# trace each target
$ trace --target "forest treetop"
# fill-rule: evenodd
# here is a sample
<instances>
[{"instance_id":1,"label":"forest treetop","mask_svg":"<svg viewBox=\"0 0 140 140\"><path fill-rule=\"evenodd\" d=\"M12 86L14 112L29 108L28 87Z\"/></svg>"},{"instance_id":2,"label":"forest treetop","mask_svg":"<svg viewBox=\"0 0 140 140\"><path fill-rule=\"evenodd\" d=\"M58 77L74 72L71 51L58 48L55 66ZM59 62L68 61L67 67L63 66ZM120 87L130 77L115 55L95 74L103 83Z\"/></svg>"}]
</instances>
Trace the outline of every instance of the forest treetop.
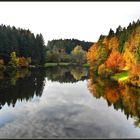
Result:
<instances>
[{"instance_id":1,"label":"forest treetop","mask_svg":"<svg viewBox=\"0 0 140 140\"><path fill-rule=\"evenodd\" d=\"M37 64L43 64L44 62L45 55L44 52L45 48L44 41L42 34L39 34L35 35L29 30L27 30L19 28L18 29L13 26L12 27L1 24L0 27L0 58L3 59L6 64L10 61L10 56L12 52L15 52L18 57L23 57L25 58L30 57L32 61L32 64L36 65Z\"/></svg>"}]
</instances>

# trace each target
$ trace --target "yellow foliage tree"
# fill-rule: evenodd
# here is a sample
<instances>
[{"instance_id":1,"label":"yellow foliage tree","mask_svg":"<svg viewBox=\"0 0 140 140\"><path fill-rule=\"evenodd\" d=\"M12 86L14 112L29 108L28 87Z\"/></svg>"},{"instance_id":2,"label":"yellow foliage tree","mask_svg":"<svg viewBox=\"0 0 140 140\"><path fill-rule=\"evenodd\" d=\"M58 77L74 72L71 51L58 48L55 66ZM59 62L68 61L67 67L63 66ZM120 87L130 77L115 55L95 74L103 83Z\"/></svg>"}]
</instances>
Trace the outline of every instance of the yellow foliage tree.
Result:
<instances>
[{"instance_id":1,"label":"yellow foliage tree","mask_svg":"<svg viewBox=\"0 0 140 140\"><path fill-rule=\"evenodd\" d=\"M119 44L118 40L119 39L115 36L113 37L109 40L109 44L108 45L109 49L115 50L118 49Z\"/></svg>"},{"instance_id":2,"label":"yellow foliage tree","mask_svg":"<svg viewBox=\"0 0 140 140\"><path fill-rule=\"evenodd\" d=\"M80 64L85 63L86 59L86 51L84 51L80 45L77 45L72 51L72 53L71 51L73 61L77 63L78 64Z\"/></svg>"},{"instance_id":3,"label":"yellow foliage tree","mask_svg":"<svg viewBox=\"0 0 140 140\"><path fill-rule=\"evenodd\" d=\"M128 48L126 48L124 53L123 56L124 60L126 61L126 65L129 70L133 64L136 64L136 61L134 53L130 52Z\"/></svg>"}]
</instances>

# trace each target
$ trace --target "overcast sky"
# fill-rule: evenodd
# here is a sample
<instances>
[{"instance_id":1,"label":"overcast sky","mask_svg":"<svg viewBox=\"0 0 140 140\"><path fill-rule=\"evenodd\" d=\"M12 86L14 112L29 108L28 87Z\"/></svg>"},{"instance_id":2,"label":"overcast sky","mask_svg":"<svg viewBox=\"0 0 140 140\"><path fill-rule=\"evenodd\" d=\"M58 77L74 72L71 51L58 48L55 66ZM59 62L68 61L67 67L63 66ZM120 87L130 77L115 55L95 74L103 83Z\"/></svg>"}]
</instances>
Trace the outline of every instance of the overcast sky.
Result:
<instances>
[{"instance_id":1,"label":"overcast sky","mask_svg":"<svg viewBox=\"0 0 140 140\"><path fill-rule=\"evenodd\" d=\"M97 41L97 40L101 34L107 35L111 27L115 31L119 24L123 27L128 25L131 21L137 21L138 17L140 20L140 2L0 2L0 24L3 24L22 28L26 29L30 29L34 33L42 33L46 44L48 40L63 38L62 39L69 38L67 39L75 38L80 40L93 41Z\"/></svg>"}]
</instances>

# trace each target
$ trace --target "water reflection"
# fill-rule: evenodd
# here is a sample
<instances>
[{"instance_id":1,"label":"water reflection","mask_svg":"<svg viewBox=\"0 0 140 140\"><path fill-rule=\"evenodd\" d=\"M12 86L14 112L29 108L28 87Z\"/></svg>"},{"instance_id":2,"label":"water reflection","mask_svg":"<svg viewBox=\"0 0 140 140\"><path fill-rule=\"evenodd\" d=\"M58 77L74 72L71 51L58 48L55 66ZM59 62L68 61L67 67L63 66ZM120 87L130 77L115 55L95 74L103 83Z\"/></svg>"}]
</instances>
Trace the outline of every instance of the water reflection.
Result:
<instances>
[{"instance_id":1,"label":"water reflection","mask_svg":"<svg viewBox=\"0 0 140 140\"><path fill-rule=\"evenodd\" d=\"M72 83L76 82L80 80L84 80L88 78L88 74L89 74L88 68L78 67L79 66L75 67L69 66L70 67L65 67L57 66L59 67L55 67L47 68L46 71L46 76L48 80L55 81L59 81L61 83Z\"/></svg>"},{"instance_id":2,"label":"water reflection","mask_svg":"<svg viewBox=\"0 0 140 140\"><path fill-rule=\"evenodd\" d=\"M3 73L3 78L0 79L0 107L1 109L7 102L8 106L12 105L14 107L17 101L21 101L24 100L28 101L34 97L35 95L37 96L41 96L42 94L43 88L45 83L45 79L44 74L42 71L38 70L33 70L31 71L27 69L21 69L23 70L13 71L9 73Z\"/></svg>"},{"instance_id":3,"label":"water reflection","mask_svg":"<svg viewBox=\"0 0 140 140\"><path fill-rule=\"evenodd\" d=\"M137 138L140 137L140 128L134 128L133 119L135 120L135 125L139 126L140 115L139 114L139 99L140 101L139 89L134 88L129 86L123 85L107 80L103 80L96 77L90 76L87 68L75 67L51 67L53 68L41 69L25 69L21 71L2 73L0 83L0 101L2 108L0 111L0 138L98 138L128 138L133 137ZM6 103L15 107L5 105ZM36 98L37 95L40 98Z\"/></svg>"},{"instance_id":4,"label":"water reflection","mask_svg":"<svg viewBox=\"0 0 140 140\"><path fill-rule=\"evenodd\" d=\"M134 119L134 123L136 127L140 127L140 89L138 88L133 87L128 85L116 82L109 80L102 79L98 77L90 76L90 78L88 81L88 88L89 90L95 98L99 99L101 98L105 99L108 105L109 106L113 106L115 110L121 110L125 115L128 120L128 118L132 118Z\"/></svg>"},{"instance_id":5,"label":"water reflection","mask_svg":"<svg viewBox=\"0 0 140 140\"><path fill-rule=\"evenodd\" d=\"M12 105L14 107L17 101L21 101L24 100L28 101L34 97L35 96L39 96L39 98L42 94L45 83L45 77L50 80L53 81L59 81L60 83L67 82L71 83L76 82L79 80L83 80L87 78L88 76L88 72L87 68L77 67L51 67L53 68L41 69L25 69L9 72L1 73L0 76L0 108L6 104L7 102L8 106Z\"/></svg>"}]
</instances>

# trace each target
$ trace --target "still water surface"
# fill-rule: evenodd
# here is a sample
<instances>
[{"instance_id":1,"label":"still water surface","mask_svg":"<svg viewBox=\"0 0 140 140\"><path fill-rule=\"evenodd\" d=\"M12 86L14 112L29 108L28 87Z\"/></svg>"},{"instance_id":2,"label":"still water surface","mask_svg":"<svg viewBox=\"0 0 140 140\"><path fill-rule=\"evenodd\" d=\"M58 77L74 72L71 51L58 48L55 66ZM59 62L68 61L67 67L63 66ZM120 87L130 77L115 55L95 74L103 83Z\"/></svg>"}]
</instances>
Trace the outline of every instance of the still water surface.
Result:
<instances>
[{"instance_id":1,"label":"still water surface","mask_svg":"<svg viewBox=\"0 0 140 140\"><path fill-rule=\"evenodd\" d=\"M119 99L109 98L104 98L106 97L104 92L100 90L98 95L92 92L92 86L89 76L89 71L87 68L71 67L56 67L54 68L49 68L45 70L31 70L33 71L25 70L14 73L11 75L5 76L1 75L0 86L0 102L1 106L0 115L0 138L130 138L134 137L136 138L140 138L140 129L136 120L136 118L138 122L140 112L137 112L139 108L137 98L135 99L137 103L136 107L137 111L128 109L126 105L128 101L121 101L124 99L119 96ZM140 93L138 89L137 92Z\"/></svg>"}]
</instances>

